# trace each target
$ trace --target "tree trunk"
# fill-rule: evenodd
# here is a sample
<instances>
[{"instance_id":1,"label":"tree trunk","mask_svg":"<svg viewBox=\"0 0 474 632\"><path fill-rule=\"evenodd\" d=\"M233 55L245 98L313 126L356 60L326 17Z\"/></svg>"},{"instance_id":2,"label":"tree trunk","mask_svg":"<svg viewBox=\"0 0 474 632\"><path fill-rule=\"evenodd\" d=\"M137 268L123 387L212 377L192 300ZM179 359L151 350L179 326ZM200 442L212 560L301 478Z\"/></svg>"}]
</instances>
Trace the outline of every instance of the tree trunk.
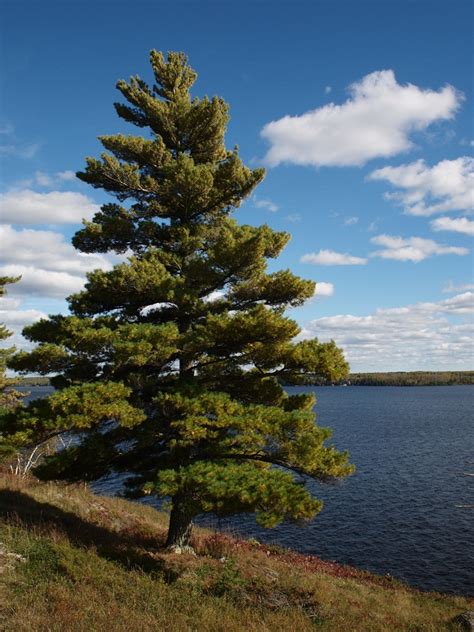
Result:
<instances>
[{"instance_id":1,"label":"tree trunk","mask_svg":"<svg viewBox=\"0 0 474 632\"><path fill-rule=\"evenodd\" d=\"M171 511L166 546L171 551L177 553L194 553L191 543L191 537L193 525L193 519L194 515L180 495L173 497L173 506Z\"/></svg>"}]
</instances>

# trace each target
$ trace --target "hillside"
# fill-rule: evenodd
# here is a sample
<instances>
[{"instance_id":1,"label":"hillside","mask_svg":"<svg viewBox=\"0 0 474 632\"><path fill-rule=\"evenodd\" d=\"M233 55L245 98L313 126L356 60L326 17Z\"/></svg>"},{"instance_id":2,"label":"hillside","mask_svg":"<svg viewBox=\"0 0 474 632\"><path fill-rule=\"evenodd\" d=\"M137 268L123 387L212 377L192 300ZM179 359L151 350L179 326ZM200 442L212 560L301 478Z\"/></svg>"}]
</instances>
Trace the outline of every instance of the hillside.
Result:
<instances>
[{"instance_id":1,"label":"hillside","mask_svg":"<svg viewBox=\"0 0 474 632\"><path fill-rule=\"evenodd\" d=\"M307 631L312 630L368 632L458 630L458 626L449 622L457 615L473 606L467 599L415 591L388 577L381 577L252 541L243 541L201 529L197 530L194 545L198 556L166 554L162 549L167 516L151 508L120 499L95 496L85 487L23 482L4 474L0 481L0 568L0 630L64 632L107 630L128 632L157 631L185 632L190 631Z\"/></svg>"}]
</instances>

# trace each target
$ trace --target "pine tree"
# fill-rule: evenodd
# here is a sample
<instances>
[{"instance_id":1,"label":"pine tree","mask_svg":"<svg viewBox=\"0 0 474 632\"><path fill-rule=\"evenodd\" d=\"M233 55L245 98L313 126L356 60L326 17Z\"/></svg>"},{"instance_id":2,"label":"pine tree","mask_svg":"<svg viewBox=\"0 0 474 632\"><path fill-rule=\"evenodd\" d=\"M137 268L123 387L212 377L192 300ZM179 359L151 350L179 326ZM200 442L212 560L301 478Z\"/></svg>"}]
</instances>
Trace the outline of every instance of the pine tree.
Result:
<instances>
[{"instance_id":1,"label":"pine tree","mask_svg":"<svg viewBox=\"0 0 474 632\"><path fill-rule=\"evenodd\" d=\"M14 409L21 404L22 394L13 388L16 383L15 379L7 377L6 372L6 367L8 359L14 354L15 347L0 348L0 415L4 414L8 411ZM17 282L20 277L0 277L0 297L6 294L5 286ZM12 334L3 323L0 323L0 341L8 339Z\"/></svg>"},{"instance_id":2,"label":"pine tree","mask_svg":"<svg viewBox=\"0 0 474 632\"><path fill-rule=\"evenodd\" d=\"M13 388L18 381L13 378L7 377L6 371L7 365L7 361L11 358L15 351L15 347L4 347L0 349L0 460L13 456L16 452L15 447L9 444L5 439L2 442L1 428L2 430L2 418L21 406L23 394ZM20 277L0 277L0 298L6 294L6 286L17 282ZM3 323L0 323L0 341L7 340L12 334Z\"/></svg>"},{"instance_id":3,"label":"pine tree","mask_svg":"<svg viewBox=\"0 0 474 632\"><path fill-rule=\"evenodd\" d=\"M319 343L316 339L293 343L300 328L284 314L285 308L298 306L313 295L315 284L295 276L288 270L267 274L267 260L277 258L290 236L263 226L239 225L231 214L264 177L264 169L247 169L235 149L228 151L224 143L229 108L221 98L191 98L190 89L196 78L184 54L151 52L150 59L156 83L151 88L138 75L116 85L126 102L114 104L120 118L148 131L147 137L116 135L99 138L106 151L99 159L89 158L80 179L115 196L117 203L107 203L73 238L74 247L86 253L115 251L129 256L110 271L92 271L83 291L68 298L71 316L56 315L26 328L23 335L39 344L32 352L18 354L11 364L16 370L53 374L57 392L11 417L4 430L20 443L38 442L60 433L75 432L81 441L47 459L36 471L44 479L93 480L112 471L128 472L127 487L131 495L151 494L172 499L167 545L177 550L189 547L193 518L205 512L225 515L254 511L261 526L273 527L285 519L302 520L315 516L323 504L304 487L308 479L326 480L351 473L347 455L326 444L330 431L315 424L313 394L287 394L280 384L302 384L308 372L335 380L347 375L348 367L335 343Z\"/></svg>"}]
</instances>

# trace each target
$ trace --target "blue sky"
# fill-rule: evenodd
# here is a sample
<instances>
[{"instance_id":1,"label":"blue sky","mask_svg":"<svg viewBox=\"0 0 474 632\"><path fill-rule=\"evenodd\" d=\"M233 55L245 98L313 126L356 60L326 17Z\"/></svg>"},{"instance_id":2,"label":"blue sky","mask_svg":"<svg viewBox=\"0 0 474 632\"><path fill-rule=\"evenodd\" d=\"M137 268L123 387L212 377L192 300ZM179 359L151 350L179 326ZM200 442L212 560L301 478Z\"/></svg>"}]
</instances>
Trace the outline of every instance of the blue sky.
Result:
<instances>
[{"instance_id":1,"label":"blue sky","mask_svg":"<svg viewBox=\"0 0 474 632\"><path fill-rule=\"evenodd\" d=\"M238 145L245 162L268 167L266 180L236 214L240 222L263 223L292 233L293 239L273 268L286 267L319 283L319 295L291 315L302 325L302 336L333 338L344 348L353 370L472 369L472 330L473 141L472 112L472 5L469 1L441 2L436 1L196 2L117 1L33 2L2 0L0 154L2 161L2 209L0 273L21 273L24 277L2 302L0 317L15 333L14 342L21 347L20 327L43 314L66 311L65 296L80 288L87 269L114 264L113 257L78 255L68 243L82 219L108 198L76 180L73 174L84 166L84 157L100 153L97 135L137 131L119 120L111 104L118 99L115 82L136 73L149 80L148 50L184 50L199 76L192 92L197 96L219 94L231 104L231 118L227 138L228 146Z\"/></svg>"}]
</instances>

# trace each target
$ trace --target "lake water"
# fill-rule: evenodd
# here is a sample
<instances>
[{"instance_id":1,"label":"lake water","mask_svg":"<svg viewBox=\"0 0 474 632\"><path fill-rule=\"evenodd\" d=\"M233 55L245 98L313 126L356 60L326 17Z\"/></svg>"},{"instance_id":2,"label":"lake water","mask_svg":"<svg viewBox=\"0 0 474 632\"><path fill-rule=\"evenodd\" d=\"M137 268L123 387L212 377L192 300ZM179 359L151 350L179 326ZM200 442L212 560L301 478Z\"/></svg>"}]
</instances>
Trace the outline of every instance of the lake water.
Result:
<instances>
[{"instance_id":1,"label":"lake water","mask_svg":"<svg viewBox=\"0 0 474 632\"><path fill-rule=\"evenodd\" d=\"M318 401L316 408L319 424L333 428L333 441L337 447L349 450L358 472L337 486L312 485L315 493L326 502L323 510L312 522L304 526L285 524L271 530L260 529L251 515L218 521L208 516L198 522L262 541L277 543L303 552L382 574L389 574L421 589L466 594L474 594L474 443L474 427L473 418L474 388L470 386L406 387L357 387L310 387L290 389L294 392L315 390ZM120 491L120 481L114 476L94 484L99 493L114 494ZM146 503L159 504L148 497Z\"/></svg>"}]
</instances>

